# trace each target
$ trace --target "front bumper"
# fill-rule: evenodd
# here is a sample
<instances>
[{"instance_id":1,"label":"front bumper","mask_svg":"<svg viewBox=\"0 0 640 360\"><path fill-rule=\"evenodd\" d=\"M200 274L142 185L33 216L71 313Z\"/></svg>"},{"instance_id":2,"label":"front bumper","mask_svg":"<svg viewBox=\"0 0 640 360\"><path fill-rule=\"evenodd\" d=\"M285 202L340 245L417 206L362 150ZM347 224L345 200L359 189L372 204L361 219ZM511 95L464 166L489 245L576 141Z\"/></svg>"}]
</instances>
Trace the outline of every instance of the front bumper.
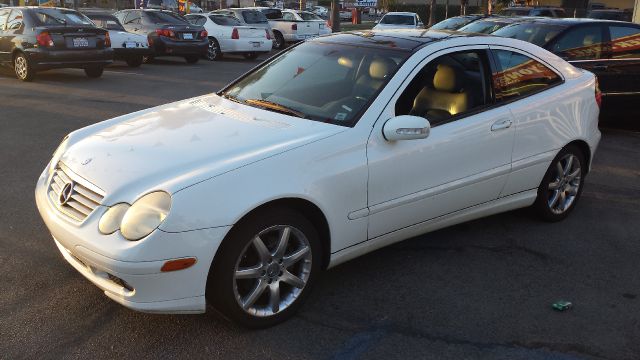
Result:
<instances>
[{"instance_id":1,"label":"front bumper","mask_svg":"<svg viewBox=\"0 0 640 360\"><path fill-rule=\"evenodd\" d=\"M220 49L223 53L236 53L259 52L271 52L273 43L272 40L262 39L225 39L219 41Z\"/></svg>"},{"instance_id":2,"label":"front bumper","mask_svg":"<svg viewBox=\"0 0 640 360\"><path fill-rule=\"evenodd\" d=\"M179 56L196 55L205 56L208 50L208 39L204 39L196 41L175 41L165 37L162 37L153 39L153 51L155 56L172 55Z\"/></svg>"},{"instance_id":3,"label":"front bumper","mask_svg":"<svg viewBox=\"0 0 640 360\"><path fill-rule=\"evenodd\" d=\"M57 68L86 68L92 66L105 66L112 63L114 55L113 49L109 48L99 49L69 50L52 50L41 48L32 48L25 51L30 61L37 70L41 70Z\"/></svg>"},{"instance_id":4,"label":"front bumper","mask_svg":"<svg viewBox=\"0 0 640 360\"><path fill-rule=\"evenodd\" d=\"M75 222L56 209L46 194L48 187L48 174L46 170L39 178L35 193L38 210L64 258L78 271L102 290L111 299L131 309L146 312L171 313L200 313L205 311L206 302L205 297L206 281L211 263L219 245L229 229L224 227L174 233L157 230L139 241L129 241L123 238L119 232L109 235L101 235L98 230L98 221L108 207L99 205L82 223ZM162 273L161 267L168 260L177 259L194 256L198 261L192 266L183 270Z\"/></svg>"}]
</instances>

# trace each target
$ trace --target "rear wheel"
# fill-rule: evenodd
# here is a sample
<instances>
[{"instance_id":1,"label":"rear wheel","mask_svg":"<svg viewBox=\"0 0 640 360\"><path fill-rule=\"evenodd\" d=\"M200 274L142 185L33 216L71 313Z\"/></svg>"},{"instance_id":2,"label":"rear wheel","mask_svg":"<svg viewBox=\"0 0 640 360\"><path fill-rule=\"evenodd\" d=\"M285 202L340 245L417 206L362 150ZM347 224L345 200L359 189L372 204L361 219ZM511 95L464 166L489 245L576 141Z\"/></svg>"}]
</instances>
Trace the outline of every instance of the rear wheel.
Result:
<instances>
[{"instance_id":1,"label":"rear wheel","mask_svg":"<svg viewBox=\"0 0 640 360\"><path fill-rule=\"evenodd\" d=\"M321 269L321 252L319 238L313 225L299 213L286 209L272 209L253 216L243 221L233 229L221 246L212 265L207 284L207 298L224 315L233 321L250 328L262 328L274 325L291 317L302 304L308 295L314 280Z\"/></svg>"},{"instance_id":2,"label":"rear wheel","mask_svg":"<svg viewBox=\"0 0 640 360\"><path fill-rule=\"evenodd\" d=\"M199 60L199 56L197 55L188 55L184 57L186 58L185 59L188 64L194 64L198 62Z\"/></svg>"},{"instance_id":3,"label":"rear wheel","mask_svg":"<svg viewBox=\"0 0 640 360\"><path fill-rule=\"evenodd\" d=\"M283 36L280 32L276 31L274 31L274 35L273 48L280 50L285 48L285 41Z\"/></svg>"},{"instance_id":4,"label":"rear wheel","mask_svg":"<svg viewBox=\"0 0 640 360\"><path fill-rule=\"evenodd\" d=\"M17 53L14 57L14 69L17 79L28 82L33 80L35 73L31 64L29 60L24 53Z\"/></svg>"},{"instance_id":5,"label":"rear wheel","mask_svg":"<svg viewBox=\"0 0 640 360\"><path fill-rule=\"evenodd\" d=\"M254 52L251 52L243 54L243 56L245 59L252 60L256 59L259 55L258 53Z\"/></svg>"},{"instance_id":6,"label":"rear wheel","mask_svg":"<svg viewBox=\"0 0 640 360\"><path fill-rule=\"evenodd\" d=\"M150 55L148 56L143 56L143 63L153 63L154 59L155 59L154 56Z\"/></svg>"},{"instance_id":7,"label":"rear wheel","mask_svg":"<svg viewBox=\"0 0 640 360\"><path fill-rule=\"evenodd\" d=\"M139 55L140 56L132 56L126 59L126 62L129 67L133 67L135 68L141 66L141 65L143 62L143 56Z\"/></svg>"},{"instance_id":8,"label":"rear wheel","mask_svg":"<svg viewBox=\"0 0 640 360\"><path fill-rule=\"evenodd\" d=\"M537 197L533 207L538 214L545 220L553 222L562 220L567 217L574 208L582 192L586 167L586 161L583 153L577 146L569 145L561 150L552 162L545 175L538 189Z\"/></svg>"},{"instance_id":9,"label":"rear wheel","mask_svg":"<svg viewBox=\"0 0 640 360\"><path fill-rule=\"evenodd\" d=\"M90 67L84 69L86 75L90 78L98 78L102 76L104 69L103 67Z\"/></svg>"},{"instance_id":10,"label":"rear wheel","mask_svg":"<svg viewBox=\"0 0 640 360\"><path fill-rule=\"evenodd\" d=\"M222 58L223 54L220 49L220 47L218 41L214 38L209 38L209 46L206 57L208 60L213 61L220 60L218 59Z\"/></svg>"}]
</instances>

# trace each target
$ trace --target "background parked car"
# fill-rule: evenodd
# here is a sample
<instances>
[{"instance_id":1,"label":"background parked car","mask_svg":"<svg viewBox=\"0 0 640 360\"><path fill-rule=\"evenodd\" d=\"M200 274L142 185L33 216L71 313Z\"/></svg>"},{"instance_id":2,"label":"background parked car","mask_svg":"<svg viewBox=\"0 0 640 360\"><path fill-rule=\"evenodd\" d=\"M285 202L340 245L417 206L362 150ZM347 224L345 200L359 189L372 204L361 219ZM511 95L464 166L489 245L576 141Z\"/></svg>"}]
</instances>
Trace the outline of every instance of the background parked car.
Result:
<instances>
[{"instance_id":1,"label":"background parked car","mask_svg":"<svg viewBox=\"0 0 640 360\"><path fill-rule=\"evenodd\" d=\"M148 0L146 6L147 9L166 10L168 10L177 13L179 12L179 6L177 0Z\"/></svg>"},{"instance_id":2,"label":"background parked car","mask_svg":"<svg viewBox=\"0 0 640 360\"><path fill-rule=\"evenodd\" d=\"M278 36L275 35L267 18L263 13L255 9L247 8L230 8L226 9L222 9L211 12L214 14L220 14L230 16L235 18L243 25L262 28L268 31L273 42L273 48L279 49L284 48L284 39L280 33Z\"/></svg>"},{"instance_id":3,"label":"background parked car","mask_svg":"<svg viewBox=\"0 0 640 360\"><path fill-rule=\"evenodd\" d=\"M519 22L524 20L521 18L512 18L504 17L498 16L500 17L489 17L472 22L458 29L458 31L468 33L478 33L489 34L494 32L499 29L515 22Z\"/></svg>"},{"instance_id":4,"label":"background parked car","mask_svg":"<svg viewBox=\"0 0 640 360\"><path fill-rule=\"evenodd\" d=\"M328 26L327 22L318 15L312 12L307 11L291 10L283 10L282 12L284 20L291 20L303 22L315 22L318 26L318 34L323 35L332 33L332 29Z\"/></svg>"},{"instance_id":5,"label":"background parked car","mask_svg":"<svg viewBox=\"0 0 640 360\"><path fill-rule=\"evenodd\" d=\"M107 30L96 27L90 19L75 10L58 8L14 7L2 7L0 11L0 63L13 66L17 78L24 81L31 81L38 71L57 68L82 68L89 77L96 78L102 75L104 67L113 61L113 51L110 47L110 39Z\"/></svg>"},{"instance_id":6,"label":"background parked car","mask_svg":"<svg viewBox=\"0 0 640 360\"><path fill-rule=\"evenodd\" d=\"M119 21L115 16L105 13L84 13L89 18L99 27L108 30L111 41L111 47L114 51L114 59L124 61L131 67L138 67L142 64L144 56L150 56L152 52L148 45L148 40L146 36L127 32Z\"/></svg>"},{"instance_id":7,"label":"background parked car","mask_svg":"<svg viewBox=\"0 0 640 360\"><path fill-rule=\"evenodd\" d=\"M496 31L493 35L520 39L539 45L565 59L575 66L596 73L603 96L603 113L608 119L618 114L639 113L634 103L640 99L640 46L640 25L631 23L602 20L568 19L544 19L540 18L510 25Z\"/></svg>"},{"instance_id":8,"label":"background parked car","mask_svg":"<svg viewBox=\"0 0 640 360\"><path fill-rule=\"evenodd\" d=\"M273 42L271 40L268 30L258 27L243 26L236 18L219 14L190 14L185 16L189 22L197 26L203 26L207 32L209 37L209 49L206 56L210 61L219 60L225 54L238 54L243 56L247 59L255 59L262 53L267 53L271 51Z\"/></svg>"},{"instance_id":9,"label":"background parked car","mask_svg":"<svg viewBox=\"0 0 640 360\"><path fill-rule=\"evenodd\" d=\"M321 19L303 20L290 11L283 12L279 9L262 7L253 8L263 13L268 20L270 25L273 30L275 41L274 48L283 49L287 43L302 41L310 38L319 36L321 29L325 29L325 23ZM284 43L279 42L282 37Z\"/></svg>"},{"instance_id":10,"label":"background parked car","mask_svg":"<svg viewBox=\"0 0 640 360\"><path fill-rule=\"evenodd\" d=\"M203 13L204 11L203 9L196 4L191 2L189 2L189 13Z\"/></svg>"},{"instance_id":11,"label":"background parked car","mask_svg":"<svg viewBox=\"0 0 640 360\"><path fill-rule=\"evenodd\" d=\"M478 20L486 17L486 15L478 14L472 15L464 15L452 17L439 22L430 27L431 30L456 30L468 24Z\"/></svg>"},{"instance_id":12,"label":"background parked car","mask_svg":"<svg viewBox=\"0 0 640 360\"><path fill-rule=\"evenodd\" d=\"M566 16L564 9L560 8L552 7L510 7L500 11L498 14L505 16L530 16L549 17L553 17L557 18Z\"/></svg>"},{"instance_id":13,"label":"background parked car","mask_svg":"<svg viewBox=\"0 0 640 360\"><path fill-rule=\"evenodd\" d=\"M602 9L600 10L590 10L586 17L594 19L603 19L623 21L632 22L632 12L623 10L615 9Z\"/></svg>"},{"instance_id":14,"label":"background parked car","mask_svg":"<svg viewBox=\"0 0 640 360\"><path fill-rule=\"evenodd\" d=\"M339 11L339 15L340 21L352 21L352 10L350 9L343 9Z\"/></svg>"},{"instance_id":15,"label":"background parked car","mask_svg":"<svg viewBox=\"0 0 640 360\"><path fill-rule=\"evenodd\" d=\"M420 18L416 13L410 12L389 12L382 17L376 24L373 29L379 30L386 29L399 29L424 28L424 24Z\"/></svg>"},{"instance_id":16,"label":"background parked car","mask_svg":"<svg viewBox=\"0 0 640 360\"><path fill-rule=\"evenodd\" d=\"M206 56L209 45L207 31L201 26L195 26L191 24L183 17L170 11L156 10L131 9L120 11L114 14L120 21L128 32L143 35L148 37L149 46L153 51L152 56L179 56L184 57L187 63L196 63L201 56Z\"/></svg>"},{"instance_id":17,"label":"background parked car","mask_svg":"<svg viewBox=\"0 0 640 360\"><path fill-rule=\"evenodd\" d=\"M327 18L329 15L329 9L323 6L314 6L311 11L312 12L319 16L323 18Z\"/></svg>"}]
</instances>

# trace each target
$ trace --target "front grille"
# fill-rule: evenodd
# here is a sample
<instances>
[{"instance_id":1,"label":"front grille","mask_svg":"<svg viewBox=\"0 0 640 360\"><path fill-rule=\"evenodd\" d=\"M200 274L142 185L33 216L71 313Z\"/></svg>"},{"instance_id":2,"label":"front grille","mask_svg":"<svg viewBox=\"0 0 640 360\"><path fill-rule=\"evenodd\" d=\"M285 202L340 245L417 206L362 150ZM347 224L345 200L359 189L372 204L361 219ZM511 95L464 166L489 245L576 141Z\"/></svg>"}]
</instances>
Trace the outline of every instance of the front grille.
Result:
<instances>
[{"instance_id":1,"label":"front grille","mask_svg":"<svg viewBox=\"0 0 640 360\"><path fill-rule=\"evenodd\" d=\"M51 177L48 190L48 195L51 201L59 211L74 220L80 222L84 220L95 208L101 204L104 197L104 192L95 186L71 172L64 164L59 163Z\"/></svg>"}]
</instances>

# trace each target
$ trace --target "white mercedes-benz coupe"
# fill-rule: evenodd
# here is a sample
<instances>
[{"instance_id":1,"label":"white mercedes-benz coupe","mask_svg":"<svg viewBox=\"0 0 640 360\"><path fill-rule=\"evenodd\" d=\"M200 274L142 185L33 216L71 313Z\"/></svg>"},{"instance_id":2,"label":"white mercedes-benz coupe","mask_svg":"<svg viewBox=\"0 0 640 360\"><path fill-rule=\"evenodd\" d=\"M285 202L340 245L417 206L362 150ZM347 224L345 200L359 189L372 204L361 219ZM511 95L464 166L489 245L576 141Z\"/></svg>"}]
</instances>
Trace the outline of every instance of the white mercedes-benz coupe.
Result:
<instances>
[{"instance_id":1,"label":"white mercedes-benz coupe","mask_svg":"<svg viewBox=\"0 0 640 360\"><path fill-rule=\"evenodd\" d=\"M402 30L340 33L314 39L292 47L240 77L219 92L132 113L73 131L63 140L36 184L37 207L64 258L112 299L129 308L147 312L180 313L205 312L207 302L234 321L248 327L267 327L290 317L300 307L321 271L381 247L439 228L501 212L531 206L544 220L561 221L575 208L600 137L598 122L600 96L595 76L534 45L513 39L432 31Z\"/></svg>"}]
</instances>

